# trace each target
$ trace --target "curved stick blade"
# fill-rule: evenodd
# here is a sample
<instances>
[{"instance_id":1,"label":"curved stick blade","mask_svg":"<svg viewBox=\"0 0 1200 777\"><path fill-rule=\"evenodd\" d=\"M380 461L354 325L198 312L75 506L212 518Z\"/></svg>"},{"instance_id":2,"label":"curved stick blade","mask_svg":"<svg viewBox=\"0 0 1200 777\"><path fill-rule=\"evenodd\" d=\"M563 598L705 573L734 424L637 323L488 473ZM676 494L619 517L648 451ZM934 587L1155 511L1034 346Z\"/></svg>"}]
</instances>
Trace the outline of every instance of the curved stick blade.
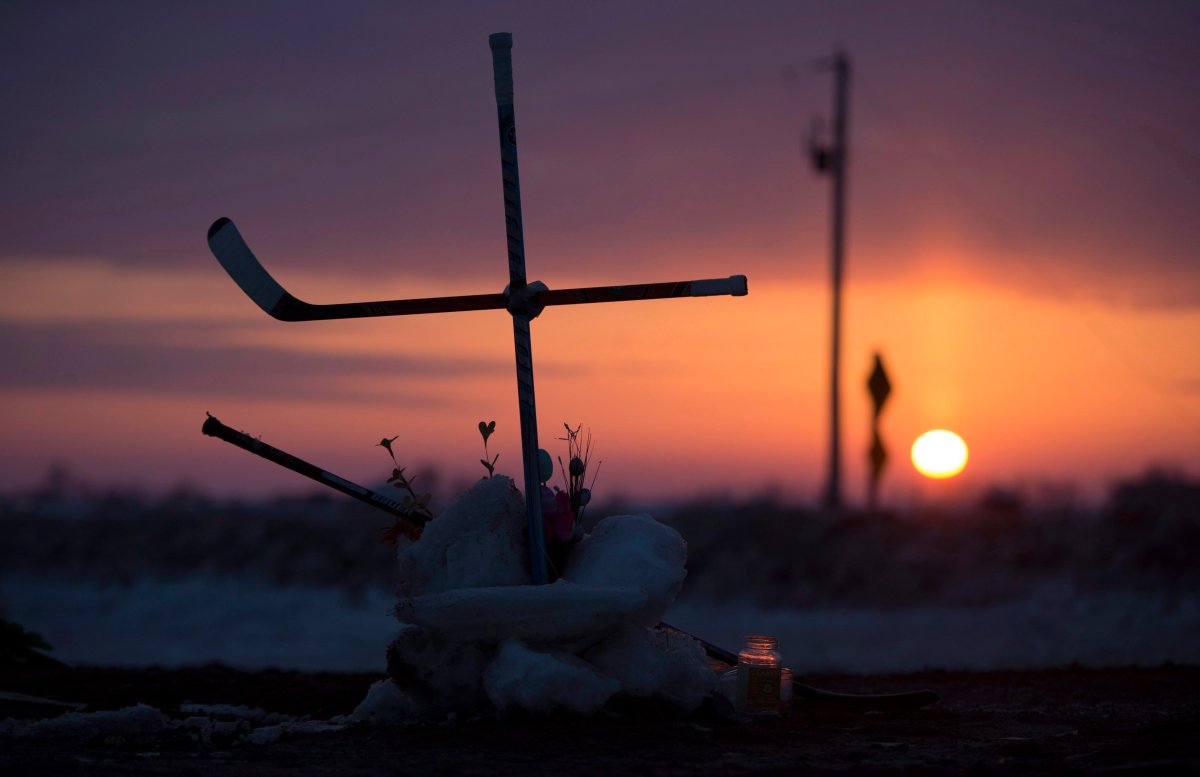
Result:
<instances>
[{"instance_id":1,"label":"curved stick blade","mask_svg":"<svg viewBox=\"0 0 1200 777\"><path fill-rule=\"evenodd\" d=\"M284 320L289 320L284 311L300 302L286 291L265 269L251 251L230 219L223 217L213 223L208 232L208 244L211 251L229 275L250 299L271 316Z\"/></svg>"}]
</instances>

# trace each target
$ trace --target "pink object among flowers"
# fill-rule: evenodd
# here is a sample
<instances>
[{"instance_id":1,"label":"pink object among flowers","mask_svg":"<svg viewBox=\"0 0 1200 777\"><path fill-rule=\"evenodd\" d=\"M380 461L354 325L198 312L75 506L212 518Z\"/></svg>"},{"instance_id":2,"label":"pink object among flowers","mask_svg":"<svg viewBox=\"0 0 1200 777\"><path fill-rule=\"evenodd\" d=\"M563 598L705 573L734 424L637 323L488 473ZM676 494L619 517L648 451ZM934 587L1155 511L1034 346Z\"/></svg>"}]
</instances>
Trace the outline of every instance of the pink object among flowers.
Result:
<instances>
[{"instance_id":1,"label":"pink object among flowers","mask_svg":"<svg viewBox=\"0 0 1200 777\"><path fill-rule=\"evenodd\" d=\"M568 493L560 491L554 494L552 504L546 493L549 489L543 488L543 518L544 536L546 541L565 541L571 538L574 528L575 516L570 504L570 497Z\"/></svg>"}]
</instances>

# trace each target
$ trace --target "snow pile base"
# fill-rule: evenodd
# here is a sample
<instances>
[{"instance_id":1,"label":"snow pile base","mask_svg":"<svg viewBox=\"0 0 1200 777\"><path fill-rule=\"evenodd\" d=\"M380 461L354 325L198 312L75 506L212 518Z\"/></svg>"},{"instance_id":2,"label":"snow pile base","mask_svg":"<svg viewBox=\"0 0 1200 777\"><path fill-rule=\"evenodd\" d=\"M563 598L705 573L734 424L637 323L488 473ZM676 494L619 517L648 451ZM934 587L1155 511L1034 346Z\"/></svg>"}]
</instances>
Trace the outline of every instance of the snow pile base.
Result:
<instances>
[{"instance_id":1,"label":"snow pile base","mask_svg":"<svg viewBox=\"0 0 1200 777\"><path fill-rule=\"evenodd\" d=\"M686 544L677 532L646 515L607 517L575 545L558 582L541 586L529 585L523 500L510 479L499 476L477 482L446 512L428 523L419 541L406 545L399 555L402 579L395 614L403 626L387 650L389 680L376 683L349 719L385 723L435 718L452 713L493 709L543 713L560 710L583 714L595 712L617 693L665 699L692 710L715 688L716 678L698 641L653 630L679 591L686 574Z\"/></svg>"},{"instance_id":2,"label":"snow pile base","mask_svg":"<svg viewBox=\"0 0 1200 777\"><path fill-rule=\"evenodd\" d=\"M581 714L590 714L599 710L622 686L617 680L602 675L580 658L563 651L534 651L515 640L507 640L501 645L497 656L484 675L483 682L489 698L500 711L517 710L542 713L563 710Z\"/></svg>"},{"instance_id":3,"label":"snow pile base","mask_svg":"<svg viewBox=\"0 0 1200 777\"><path fill-rule=\"evenodd\" d=\"M632 696L662 698L688 710L696 709L713 691L715 679L705 651L697 640L685 636L645 628L631 623L583 654L583 658L602 673L619 681L622 692Z\"/></svg>"}]
</instances>

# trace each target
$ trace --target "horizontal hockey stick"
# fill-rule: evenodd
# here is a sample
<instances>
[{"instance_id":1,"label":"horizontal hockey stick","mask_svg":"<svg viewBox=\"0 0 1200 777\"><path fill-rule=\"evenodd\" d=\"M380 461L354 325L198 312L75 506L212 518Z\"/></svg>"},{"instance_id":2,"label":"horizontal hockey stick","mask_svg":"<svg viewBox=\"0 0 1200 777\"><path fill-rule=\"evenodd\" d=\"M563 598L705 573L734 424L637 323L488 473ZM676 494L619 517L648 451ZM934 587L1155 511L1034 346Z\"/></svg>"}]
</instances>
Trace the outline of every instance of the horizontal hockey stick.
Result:
<instances>
[{"instance_id":1,"label":"horizontal hockey stick","mask_svg":"<svg viewBox=\"0 0 1200 777\"><path fill-rule=\"evenodd\" d=\"M211 251L231 277L250 299L271 316L284 321L322 320L498 309L508 309L511 303L507 294L499 293L399 300L325 304L308 303L293 296L269 274L249 248L230 219L221 217L208 230L208 243ZM534 316L545 306L627 301L662 298L714 296L719 295L743 296L747 294L747 281L744 275L736 275L729 278L615 286L577 288L540 291L529 302Z\"/></svg>"},{"instance_id":2,"label":"horizontal hockey stick","mask_svg":"<svg viewBox=\"0 0 1200 777\"><path fill-rule=\"evenodd\" d=\"M225 425L209 413L201 429L205 435L216 437L331 488L375 507L411 525L413 534L418 534L426 521L425 517L406 510L401 503L324 470L249 435Z\"/></svg>"}]
</instances>

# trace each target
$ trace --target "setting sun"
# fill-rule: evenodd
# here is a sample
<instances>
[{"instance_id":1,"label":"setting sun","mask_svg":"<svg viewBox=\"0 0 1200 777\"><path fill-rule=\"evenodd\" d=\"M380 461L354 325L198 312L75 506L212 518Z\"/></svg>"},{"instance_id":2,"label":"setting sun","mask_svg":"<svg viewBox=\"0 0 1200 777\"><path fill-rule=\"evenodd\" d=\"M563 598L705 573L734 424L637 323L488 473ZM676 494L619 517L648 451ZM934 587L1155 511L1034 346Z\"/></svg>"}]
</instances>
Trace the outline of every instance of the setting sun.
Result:
<instances>
[{"instance_id":1,"label":"setting sun","mask_svg":"<svg viewBox=\"0 0 1200 777\"><path fill-rule=\"evenodd\" d=\"M965 466L969 454L964 440L956 434L946 430L931 430L918 437L911 448L911 458L916 469L923 475L930 478L939 479L948 478L959 474Z\"/></svg>"}]
</instances>

